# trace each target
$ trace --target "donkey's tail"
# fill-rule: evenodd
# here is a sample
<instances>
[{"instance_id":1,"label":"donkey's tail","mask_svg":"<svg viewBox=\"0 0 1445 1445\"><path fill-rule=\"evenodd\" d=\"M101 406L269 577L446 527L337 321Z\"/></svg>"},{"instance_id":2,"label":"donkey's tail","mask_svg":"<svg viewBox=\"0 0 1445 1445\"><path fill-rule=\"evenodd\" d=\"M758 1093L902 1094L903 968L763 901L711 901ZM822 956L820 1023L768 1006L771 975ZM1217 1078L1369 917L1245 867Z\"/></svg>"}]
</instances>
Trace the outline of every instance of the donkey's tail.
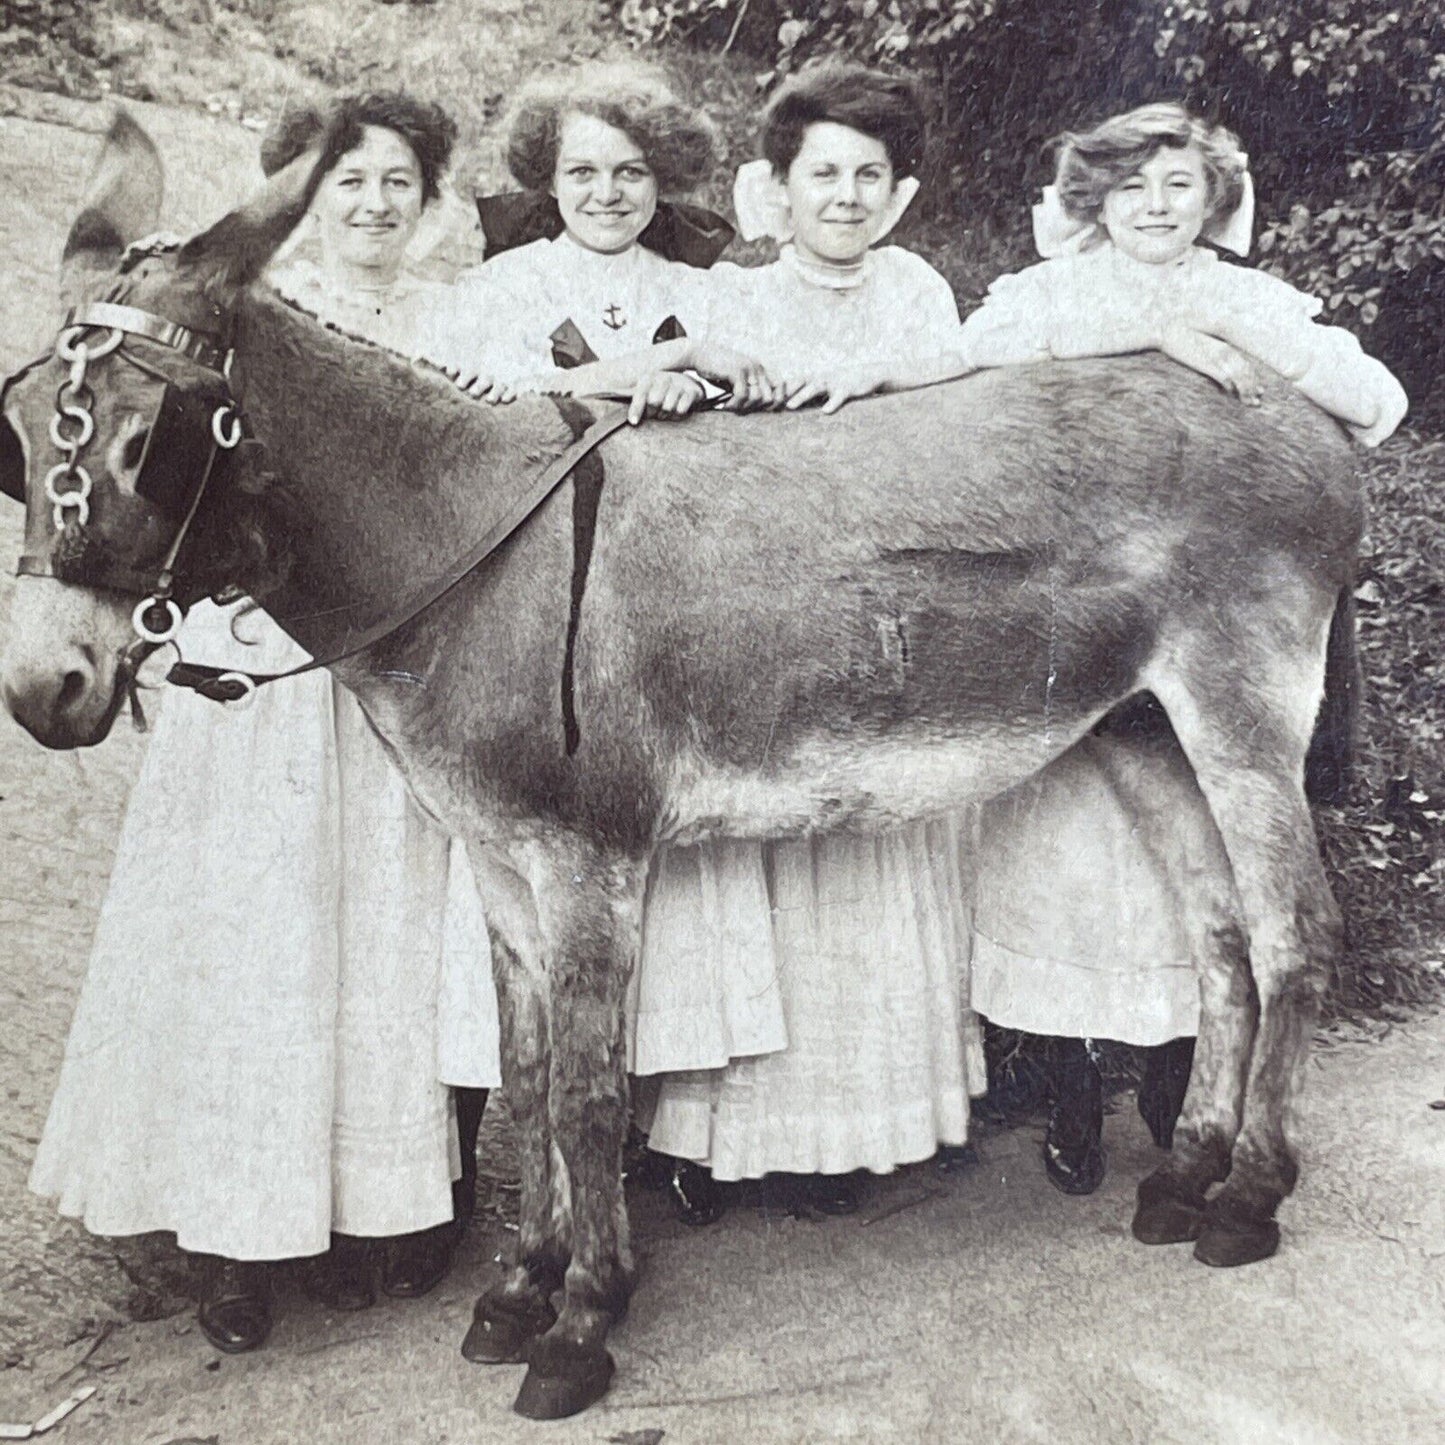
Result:
<instances>
[{"instance_id":1,"label":"donkey's tail","mask_svg":"<svg viewBox=\"0 0 1445 1445\"><path fill-rule=\"evenodd\" d=\"M1310 803L1337 804L1343 802L1348 791L1357 741L1363 682L1356 636L1356 606L1352 587L1347 586L1339 592L1328 635L1324 693L1305 763L1305 790Z\"/></svg>"}]
</instances>

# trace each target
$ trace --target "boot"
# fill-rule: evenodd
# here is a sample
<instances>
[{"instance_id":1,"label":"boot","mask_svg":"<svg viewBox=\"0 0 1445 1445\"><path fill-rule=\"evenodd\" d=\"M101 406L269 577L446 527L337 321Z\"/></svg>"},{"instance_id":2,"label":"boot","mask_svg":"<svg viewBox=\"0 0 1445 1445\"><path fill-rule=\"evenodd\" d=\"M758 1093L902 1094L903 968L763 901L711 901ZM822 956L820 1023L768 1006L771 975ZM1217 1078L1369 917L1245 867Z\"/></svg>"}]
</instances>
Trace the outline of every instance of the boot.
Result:
<instances>
[{"instance_id":1,"label":"boot","mask_svg":"<svg viewBox=\"0 0 1445 1445\"><path fill-rule=\"evenodd\" d=\"M197 1312L197 1322L202 1333L215 1348L229 1354L239 1354L259 1349L269 1336L273 1321L271 1265L264 1262L243 1262L210 1255L206 1262L202 1297Z\"/></svg>"},{"instance_id":2,"label":"boot","mask_svg":"<svg viewBox=\"0 0 1445 1445\"><path fill-rule=\"evenodd\" d=\"M1059 1039L1054 1046L1048 1068L1048 1081L1053 1101L1042 1151L1048 1179L1062 1192L1072 1195L1087 1195L1098 1189L1107 1167L1101 1140L1103 1118L1102 1079L1083 1039Z\"/></svg>"},{"instance_id":3,"label":"boot","mask_svg":"<svg viewBox=\"0 0 1445 1445\"><path fill-rule=\"evenodd\" d=\"M452 1091L458 1130L462 1176L452 1183L454 1215L451 1221L385 1241L380 1282L381 1291L389 1297L403 1299L420 1298L435 1288L447 1274L453 1262L463 1234L474 1213L477 1189L477 1142L488 1093L485 1089L457 1088Z\"/></svg>"},{"instance_id":4,"label":"boot","mask_svg":"<svg viewBox=\"0 0 1445 1445\"><path fill-rule=\"evenodd\" d=\"M1162 1045L1145 1050L1145 1068L1137 1096L1138 1108L1158 1148L1171 1149L1174 1130L1181 1112L1191 1073L1195 1043L1193 1037L1180 1037Z\"/></svg>"},{"instance_id":5,"label":"boot","mask_svg":"<svg viewBox=\"0 0 1445 1445\"><path fill-rule=\"evenodd\" d=\"M685 1159L675 1159L668 1189L675 1217L691 1227L703 1227L717 1223L727 1210L726 1187L714 1179L710 1169Z\"/></svg>"},{"instance_id":6,"label":"boot","mask_svg":"<svg viewBox=\"0 0 1445 1445\"><path fill-rule=\"evenodd\" d=\"M303 1278L303 1288L310 1297L331 1309L341 1312L355 1312L371 1307L376 1299L373 1241L333 1232L331 1249L313 1261Z\"/></svg>"}]
</instances>

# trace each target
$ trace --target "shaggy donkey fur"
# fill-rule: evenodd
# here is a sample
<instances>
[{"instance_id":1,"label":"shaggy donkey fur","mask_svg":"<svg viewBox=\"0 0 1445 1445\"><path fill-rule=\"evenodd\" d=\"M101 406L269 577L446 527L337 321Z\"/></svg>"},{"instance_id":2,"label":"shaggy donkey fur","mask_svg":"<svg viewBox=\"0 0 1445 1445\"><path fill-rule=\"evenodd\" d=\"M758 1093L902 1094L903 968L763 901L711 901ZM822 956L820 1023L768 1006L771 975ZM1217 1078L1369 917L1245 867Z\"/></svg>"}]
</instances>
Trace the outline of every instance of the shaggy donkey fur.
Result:
<instances>
[{"instance_id":1,"label":"shaggy donkey fur","mask_svg":"<svg viewBox=\"0 0 1445 1445\"><path fill-rule=\"evenodd\" d=\"M856 404L837 415L714 416L622 433L608 442L594 545L574 637L575 748L569 751L562 683L574 584L573 495L564 486L500 552L439 604L369 653L339 667L425 804L469 842L489 916L503 1017L504 1072L522 1143L522 1220L517 1256L479 1302L468 1354L530 1363L517 1408L533 1416L572 1413L600 1395L612 1370L604 1339L626 1304L632 1274L619 1164L626 1114L622 1013L650 852L662 841L884 827L991 796L1048 763L1121 701L1148 689L1166 708L1219 831L1214 855L1193 860L1183 888L1205 1010L1193 1080L1171 1159L1142 1185L1135 1233L1152 1242L1192 1239L1206 1263L1241 1264L1275 1249L1274 1211L1297 1175L1284 1127L1339 928L1302 791L1303 762L1320 695L1329 617L1350 573L1362 517L1347 444L1336 427L1281 383L1254 412L1158 357L986 373L945 389ZM237 387L291 504L289 579L265 605L308 648L334 641L338 616L360 627L449 559L570 434L550 402L479 408L423 369L333 332L247 283L304 209L313 178L303 158L254 203L182 249L104 283L127 303L184 321L218 310L236 323ZM10 709L43 743L67 747L95 740L108 718L131 601L28 578L18 589L3 684ZM36 541L49 523L38 486L57 363L16 385L6 415L25 443ZM103 432L147 408L146 379L113 362L94 375ZM140 525L142 503L97 476L96 525ZM203 546L183 559L194 583L266 589L265 577L215 575ZM219 535L235 500L222 490L208 503Z\"/></svg>"}]
</instances>

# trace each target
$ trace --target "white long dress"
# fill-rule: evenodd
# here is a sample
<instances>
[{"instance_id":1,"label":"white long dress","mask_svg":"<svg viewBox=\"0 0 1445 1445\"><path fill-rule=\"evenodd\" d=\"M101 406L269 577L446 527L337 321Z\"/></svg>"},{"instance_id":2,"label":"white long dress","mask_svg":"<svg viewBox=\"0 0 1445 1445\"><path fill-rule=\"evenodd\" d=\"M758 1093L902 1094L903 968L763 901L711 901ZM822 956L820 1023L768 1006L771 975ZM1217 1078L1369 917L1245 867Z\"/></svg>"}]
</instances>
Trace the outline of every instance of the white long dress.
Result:
<instances>
[{"instance_id":1,"label":"white long dress","mask_svg":"<svg viewBox=\"0 0 1445 1445\"><path fill-rule=\"evenodd\" d=\"M351 696L321 671L261 689L243 713L176 690L165 698L129 806L54 1100L29 1183L98 1235L172 1231L183 1248L241 1259L278 1259L325 1251L332 1229L368 1237L410 1232L451 1218L456 1151L446 1082L482 1086L498 1084L496 1007L481 912L468 873L448 878L448 838L416 805ZM334 296L316 271L301 268L277 281L287 293L338 324L401 348L445 294L416 282L376 298ZM306 659L261 611L201 604L188 617L181 642L187 657L255 670L283 669ZM446 989L439 987L443 953L454 959Z\"/></svg>"},{"instance_id":2,"label":"white long dress","mask_svg":"<svg viewBox=\"0 0 1445 1445\"><path fill-rule=\"evenodd\" d=\"M840 1173L862 1168L881 1173L967 1139L969 1098L986 1087L980 1033L967 1001L973 814L972 810L876 836L830 834L770 844L765 848L788 1042L786 1050L707 1071L669 1074L660 1083L650 1136L653 1148L710 1165L716 1177L730 1181L774 1171ZM827 274L803 267L789 247L777 263L761 268L714 267L714 335L786 375L805 374L824 364L934 355L956 344L958 324L955 300L945 279L913 253L892 247L871 252L853 287L830 288Z\"/></svg>"},{"instance_id":3,"label":"white long dress","mask_svg":"<svg viewBox=\"0 0 1445 1445\"><path fill-rule=\"evenodd\" d=\"M787 1044L762 850L756 842L722 841L696 847L660 849L648 880L640 961L634 972L628 1004L628 1067L636 1075L723 1066L731 1059L761 1055ZM440 359L509 380L553 369L560 336L602 361L647 347L670 318L694 336L705 326L710 299L707 273L635 245L611 256L586 250L565 234L554 240L538 240L501 254L459 278L451 323L429 337L429 350Z\"/></svg>"},{"instance_id":4,"label":"white long dress","mask_svg":"<svg viewBox=\"0 0 1445 1445\"><path fill-rule=\"evenodd\" d=\"M1173 740L1138 744L1107 735L1084 740L1042 772L984 807L973 957L973 1005L998 1024L1043 1034L1106 1038L1146 1046L1197 1033L1200 996L1182 925L1177 879L1219 847L1211 815L1183 753ZM1138 335L1141 321L1180 313L1203 323L1231 321L1231 333L1250 337L1249 351L1290 377L1327 369L1376 407L1377 422L1355 432L1364 444L1376 445L1398 425L1408 403L1401 386L1381 363L1365 354L1350 332L1317 323L1322 303L1270 274L1224 262L1211 251L1196 247L1169 266L1148 265L1104 245L1088 252L1056 258L995 281L984 304L966 319L962 338L1004 339L1019 356L1080 355L1116 336ZM1117 784L1123 768L1163 806L1141 818Z\"/></svg>"}]
</instances>

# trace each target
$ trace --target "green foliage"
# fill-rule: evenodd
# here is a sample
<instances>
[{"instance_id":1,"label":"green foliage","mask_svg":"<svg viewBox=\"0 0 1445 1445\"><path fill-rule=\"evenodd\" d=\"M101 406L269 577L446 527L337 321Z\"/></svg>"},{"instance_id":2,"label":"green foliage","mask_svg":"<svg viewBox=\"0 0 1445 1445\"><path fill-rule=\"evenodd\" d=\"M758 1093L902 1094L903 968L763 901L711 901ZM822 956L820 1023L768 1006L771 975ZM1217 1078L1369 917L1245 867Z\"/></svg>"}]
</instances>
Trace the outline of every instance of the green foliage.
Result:
<instances>
[{"instance_id":1,"label":"green foliage","mask_svg":"<svg viewBox=\"0 0 1445 1445\"><path fill-rule=\"evenodd\" d=\"M812 57L840 53L926 75L938 91L951 165L934 206L1017 240L1024 260L1026 202L1047 174L1046 142L1060 130L1148 100L1177 97L1238 130L1252 155L1260 202L1260 262L1325 300L1328 318L1367 334L1367 344L1399 371L1419 410L1434 386L1434 408L1445 411L1439 317L1445 302L1445 11L1436 0L1403 0L1386 10L1378 0L1108 0L1074 6L1054 0L616 0L610 17L635 43L745 44L761 64L763 84Z\"/></svg>"}]
</instances>

